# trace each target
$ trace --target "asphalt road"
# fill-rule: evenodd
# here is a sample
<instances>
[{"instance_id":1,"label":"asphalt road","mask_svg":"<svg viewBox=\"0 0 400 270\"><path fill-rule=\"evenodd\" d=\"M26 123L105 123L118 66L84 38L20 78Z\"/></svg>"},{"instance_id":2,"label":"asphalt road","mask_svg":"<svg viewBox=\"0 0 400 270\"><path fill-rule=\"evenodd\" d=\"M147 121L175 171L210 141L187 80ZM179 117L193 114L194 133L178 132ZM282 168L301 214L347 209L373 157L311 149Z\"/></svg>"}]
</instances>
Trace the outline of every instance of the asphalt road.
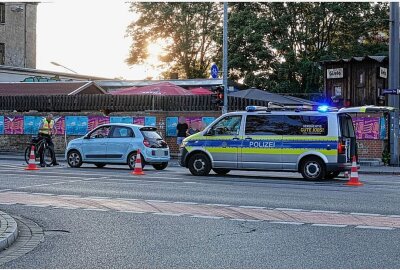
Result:
<instances>
[{"instance_id":1,"label":"asphalt road","mask_svg":"<svg viewBox=\"0 0 400 270\"><path fill-rule=\"evenodd\" d=\"M400 239L400 176L386 176L360 175L363 187L347 187L345 178L322 182L306 182L298 174L263 172L232 172L227 176L192 177L185 168L169 167L164 171L157 171L147 165L144 176L131 175L126 166L112 166L101 169L88 165L79 169L72 169L65 166L43 169L36 172L27 172L22 169L26 166L20 161L0 161L0 209L12 215L32 220L44 229L44 241L30 252L1 266L5 268L400 268L398 243Z\"/></svg>"}]
</instances>

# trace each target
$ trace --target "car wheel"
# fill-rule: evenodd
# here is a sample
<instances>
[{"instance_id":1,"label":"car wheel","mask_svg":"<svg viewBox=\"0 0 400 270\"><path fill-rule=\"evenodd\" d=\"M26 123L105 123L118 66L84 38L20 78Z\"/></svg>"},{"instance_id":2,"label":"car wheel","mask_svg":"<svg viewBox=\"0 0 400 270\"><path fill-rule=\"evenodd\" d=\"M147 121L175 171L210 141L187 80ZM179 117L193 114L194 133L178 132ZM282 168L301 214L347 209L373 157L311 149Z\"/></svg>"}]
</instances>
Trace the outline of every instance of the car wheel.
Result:
<instances>
[{"instance_id":1,"label":"car wheel","mask_svg":"<svg viewBox=\"0 0 400 270\"><path fill-rule=\"evenodd\" d=\"M218 168L214 168L212 169L216 174L221 175L225 175L231 171L228 169Z\"/></svg>"},{"instance_id":2,"label":"car wheel","mask_svg":"<svg viewBox=\"0 0 400 270\"><path fill-rule=\"evenodd\" d=\"M321 159L316 157L312 157L305 159L301 164L300 171L303 177L307 180L320 180L324 179L326 172L325 165Z\"/></svg>"},{"instance_id":3,"label":"car wheel","mask_svg":"<svg viewBox=\"0 0 400 270\"><path fill-rule=\"evenodd\" d=\"M195 154L190 158L188 163L188 167L192 175L199 176L204 176L208 175L211 169L211 163L208 157L204 154Z\"/></svg>"},{"instance_id":4,"label":"car wheel","mask_svg":"<svg viewBox=\"0 0 400 270\"><path fill-rule=\"evenodd\" d=\"M327 172L325 176L325 180L326 179L330 180L335 178L339 176L340 172L341 171L329 171L331 172Z\"/></svg>"},{"instance_id":5,"label":"car wheel","mask_svg":"<svg viewBox=\"0 0 400 270\"><path fill-rule=\"evenodd\" d=\"M94 165L99 168L102 168L107 164L103 163L95 163Z\"/></svg>"},{"instance_id":6,"label":"car wheel","mask_svg":"<svg viewBox=\"0 0 400 270\"><path fill-rule=\"evenodd\" d=\"M160 164L153 164L154 169L159 170L163 170L168 166L168 162L164 162Z\"/></svg>"},{"instance_id":7,"label":"car wheel","mask_svg":"<svg viewBox=\"0 0 400 270\"><path fill-rule=\"evenodd\" d=\"M73 150L68 153L67 158L68 165L73 168L77 168L81 167L82 163L82 157L81 155L78 151L74 150Z\"/></svg>"},{"instance_id":8,"label":"car wheel","mask_svg":"<svg viewBox=\"0 0 400 270\"><path fill-rule=\"evenodd\" d=\"M136 152L132 152L131 155L130 153L127 160L129 168L132 170L135 168L136 156ZM144 169L145 165L144 159L142 155L141 156L141 161L142 169Z\"/></svg>"}]
</instances>

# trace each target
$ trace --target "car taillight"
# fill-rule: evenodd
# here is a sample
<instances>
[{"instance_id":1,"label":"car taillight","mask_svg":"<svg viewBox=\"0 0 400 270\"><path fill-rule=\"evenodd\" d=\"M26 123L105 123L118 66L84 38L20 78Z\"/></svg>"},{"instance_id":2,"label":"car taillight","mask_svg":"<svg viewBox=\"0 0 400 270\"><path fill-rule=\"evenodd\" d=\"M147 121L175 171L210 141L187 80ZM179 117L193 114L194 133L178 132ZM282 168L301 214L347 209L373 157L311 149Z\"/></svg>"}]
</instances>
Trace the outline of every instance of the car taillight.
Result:
<instances>
[{"instance_id":1,"label":"car taillight","mask_svg":"<svg viewBox=\"0 0 400 270\"><path fill-rule=\"evenodd\" d=\"M143 142L144 146L149 147L150 147L150 144L148 140L144 139Z\"/></svg>"},{"instance_id":2,"label":"car taillight","mask_svg":"<svg viewBox=\"0 0 400 270\"><path fill-rule=\"evenodd\" d=\"M345 154L345 144L343 144L343 143L340 139L338 142L338 154Z\"/></svg>"}]
</instances>

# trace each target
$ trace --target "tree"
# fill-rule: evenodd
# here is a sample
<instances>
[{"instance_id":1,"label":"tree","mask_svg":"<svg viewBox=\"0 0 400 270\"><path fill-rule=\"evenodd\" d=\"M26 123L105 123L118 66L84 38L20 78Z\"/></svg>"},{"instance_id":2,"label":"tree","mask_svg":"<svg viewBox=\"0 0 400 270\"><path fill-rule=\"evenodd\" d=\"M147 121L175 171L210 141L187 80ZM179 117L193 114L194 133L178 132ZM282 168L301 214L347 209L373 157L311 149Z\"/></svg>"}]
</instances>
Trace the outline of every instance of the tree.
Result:
<instances>
[{"instance_id":1,"label":"tree","mask_svg":"<svg viewBox=\"0 0 400 270\"><path fill-rule=\"evenodd\" d=\"M309 3L303 2L267 3L240 3L234 4L229 22L230 28L230 67L235 75L244 79L246 84L278 92L296 92L301 93L315 91L321 88L322 82L321 70L317 67L320 60L333 59L364 55L387 54L388 48L387 42L388 24L388 3L341 3L337 2Z\"/></svg>"},{"instance_id":2,"label":"tree","mask_svg":"<svg viewBox=\"0 0 400 270\"><path fill-rule=\"evenodd\" d=\"M155 42L161 42L166 45L164 49L165 53L160 59L164 66L168 67L168 73L178 73L180 78L207 78L209 75L208 71L214 59L218 58L218 54L220 54L220 42L215 41L222 38L222 26L221 5L216 3L208 2L200 3L178 2L135 2L131 4L130 10L140 15L139 19L133 22L128 26L127 35L133 38L129 56L127 60L127 64L141 64L145 62L149 55L148 50L148 45Z\"/></svg>"}]
</instances>

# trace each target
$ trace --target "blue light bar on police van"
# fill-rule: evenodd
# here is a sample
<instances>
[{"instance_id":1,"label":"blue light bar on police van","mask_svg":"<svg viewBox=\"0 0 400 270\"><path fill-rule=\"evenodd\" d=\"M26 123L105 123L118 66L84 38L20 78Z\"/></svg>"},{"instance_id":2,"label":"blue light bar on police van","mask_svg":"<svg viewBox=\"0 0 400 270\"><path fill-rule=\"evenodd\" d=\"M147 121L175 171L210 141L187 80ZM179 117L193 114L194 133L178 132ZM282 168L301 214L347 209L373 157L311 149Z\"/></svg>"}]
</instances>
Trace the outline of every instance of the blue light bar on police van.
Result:
<instances>
[{"instance_id":1,"label":"blue light bar on police van","mask_svg":"<svg viewBox=\"0 0 400 270\"><path fill-rule=\"evenodd\" d=\"M269 110L269 108L264 106L247 106L246 109L247 112L261 111L265 111Z\"/></svg>"},{"instance_id":2,"label":"blue light bar on police van","mask_svg":"<svg viewBox=\"0 0 400 270\"><path fill-rule=\"evenodd\" d=\"M317 111L322 112L327 112L329 110L329 106L325 105L320 105L319 107L318 105Z\"/></svg>"}]
</instances>

